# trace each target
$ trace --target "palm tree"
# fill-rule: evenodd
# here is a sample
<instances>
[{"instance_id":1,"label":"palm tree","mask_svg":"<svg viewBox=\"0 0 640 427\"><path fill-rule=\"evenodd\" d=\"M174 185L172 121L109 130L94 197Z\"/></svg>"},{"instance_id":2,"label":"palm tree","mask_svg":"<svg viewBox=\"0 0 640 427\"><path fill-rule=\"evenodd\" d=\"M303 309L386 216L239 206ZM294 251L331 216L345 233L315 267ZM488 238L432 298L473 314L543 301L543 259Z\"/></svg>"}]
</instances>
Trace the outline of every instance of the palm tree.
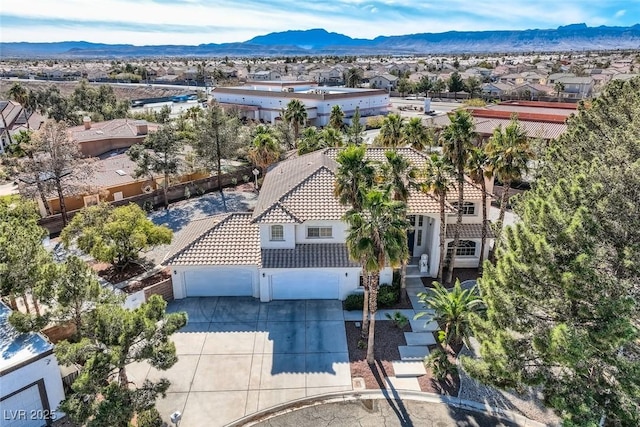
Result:
<instances>
[{"instance_id":1,"label":"palm tree","mask_svg":"<svg viewBox=\"0 0 640 427\"><path fill-rule=\"evenodd\" d=\"M345 81L345 86L349 88L354 88L359 86L361 81L363 77L362 74L363 74L362 70L358 68L352 67L347 70L344 77Z\"/></svg>"},{"instance_id":2,"label":"palm tree","mask_svg":"<svg viewBox=\"0 0 640 427\"><path fill-rule=\"evenodd\" d=\"M27 128L29 130L29 119L31 108L34 104L35 99L31 91L28 92L20 83L17 82L12 85L8 91L9 98L19 103L22 107L22 112L24 116Z\"/></svg>"},{"instance_id":3,"label":"palm tree","mask_svg":"<svg viewBox=\"0 0 640 427\"><path fill-rule=\"evenodd\" d=\"M488 226L487 215L487 191L485 178L491 178L492 175L488 168L488 157L486 152L482 148L476 147L472 147L467 158L466 171L471 180L476 184L480 185L482 193L482 231L481 248L479 258L479 269L482 270L483 258L485 250Z\"/></svg>"},{"instance_id":4,"label":"palm tree","mask_svg":"<svg viewBox=\"0 0 640 427\"><path fill-rule=\"evenodd\" d=\"M385 152L387 163L383 165L382 169L385 181L393 195L394 200L403 202L405 204L404 219L407 215L407 203L409 195L409 188L415 185L416 172L407 158L399 154L395 151L390 150ZM401 259L401 296L404 301L406 297L406 271L407 261L410 255L408 251L408 246L405 246Z\"/></svg>"},{"instance_id":5,"label":"palm tree","mask_svg":"<svg viewBox=\"0 0 640 427\"><path fill-rule=\"evenodd\" d=\"M377 299L380 271L387 266L387 260L391 267L397 266L407 251L407 237L406 230L408 226L405 214L406 208L403 202L392 200L389 190L371 189L365 194L363 211L351 210L346 214L345 218L350 227L347 237L347 246L352 259L363 262L363 270L371 279L369 286L369 314L367 360L369 364L374 364L375 334L375 317L377 310Z\"/></svg>"},{"instance_id":6,"label":"palm tree","mask_svg":"<svg viewBox=\"0 0 640 427\"><path fill-rule=\"evenodd\" d=\"M407 123L405 123L402 129L403 136L403 140L413 148L419 151L421 151L425 149L427 145L430 145L430 141L429 134L426 127L422 124L422 119L418 117L415 117L410 119Z\"/></svg>"},{"instance_id":7,"label":"palm tree","mask_svg":"<svg viewBox=\"0 0 640 427\"><path fill-rule=\"evenodd\" d=\"M300 126L304 127L306 125L307 117L307 113L305 105L301 101L297 99L292 99L287 105L287 106L283 112L283 118L289 125L293 131L295 140L297 141L300 135Z\"/></svg>"},{"instance_id":8,"label":"palm tree","mask_svg":"<svg viewBox=\"0 0 640 427\"><path fill-rule=\"evenodd\" d=\"M421 191L434 194L437 198L439 203L440 209L439 248L440 253L438 271L438 277L442 279L443 275L445 255L445 247L446 213L445 209L447 192L449 191L454 170L450 162L446 158L434 152L428 159L423 170L419 172L419 176L422 178L418 185Z\"/></svg>"},{"instance_id":9,"label":"palm tree","mask_svg":"<svg viewBox=\"0 0 640 427\"><path fill-rule=\"evenodd\" d=\"M375 168L370 160L366 159L366 147L357 145L350 145L338 153L336 160L340 166L337 170L336 177L336 182L334 192L339 199L340 203L351 207L351 212L361 212L363 208L365 194L373 187L375 179ZM363 338L367 337L369 320L368 321L369 295L369 291L371 278L367 270L363 269L363 284L364 292L363 319L361 332ZM364 260L358 260L362 262L364 266Z\"/></svg>"},{"instance_id":10,"label":"palm tree","mask_svg":"<svg viewBox=\"0 0 640 427\"><path fill-rule=\"evenodd\" d=\"M474 130L475 126L471 114L465 110L458 110L454 114L449 116L451 122L443 131L441 137L443 153L455 167L458 195L456 228L454 232L453 249L449 265L446 283L451 283L453 279L453 272L456 254L460 236L460 230L462 222L462 209L464 198L463 190L464 186L464 176L466 161L476 135Z\"/></svg>"},{"instance_id":11,"label":"palm tree","mask_svg":"<svg viewBox=\"0 0 640 427\"><path fill-rule=\"evenodd\" d=\"M441 330L439 340L446 345L457 346L464 343L469 348L469 339L472 335L471 324L471 320L472 316L484 310L484 304L476 288L462 290L459 280L456 280L453 289L449 290L437 282L433 282L434 288L430 293L419 293L419 301L434 312L430 319L437 321ZM422 312L416 315L416 318L424 316L426 312Z\"/></svg>"},{"instance_id":12,"label":"palm tree","mask_svg":"<svg viewBox=\"0 0 640 427\"><path fill-rule=\"evenodd\" d=\"M271 128L259 124L254 131L254 137L247 154L249 158L256 166L260 168L263 176L265 176L266 168L280 159L281 151L281 147Z\"/></svg>"},{"instance_id":13,"label":"palm tree","mask_svg":"<svg viewBox=\"0 0 640 427\"><path fill-rule=\"evenodd\" d=\"M312 152L324 148L322 138L321 140L321 135L315 127L309 127L304 130L301 135L298 144L298 154L300 155Z\"/></svg>"},{"instance_id":14,"label":"palm tree","mask_svg":"<svg viewBox=\"0 0 640 427\"><path fill-rule=\"evenodd\" d=\"M334 105L331 110L328 124L330 128L332 128L338 131L342 131L344 127L344 121L345 115L340 105Z\"/></svg>"},{"instance_id":15,"label":"palm tree","mask_svg":"<svg viewBox=\"0 0 640 427\"><path fill-rule=\"evenodd\" d=\"M321 131L320 137L323 142L323 147L335 147L335 148L343 146L343 136L341 132L332 127L326 127Z\"/></svg>"},{"instance_id":16,"label":"palm tree","mask_svg":"<svg viewBox=\"0 0 640 427\"><path fill-rule=\"evenodd\" d=\"M396 148L404 143L403 132L403 118L398 114L393 113L388 115L384 118L378 139L380 146Z\"/></svg>"},{"instance_id":17,"label":"palm tree","mask_svg":"<svg viewBox=\"0 0 640 427\"><path fill-rule=\"evenodd\" d=\"M502 183L503 187L500 203L500 210L497 228L498 234L502 228L506 209L508 194L510 188L513 181L521 179L523 175L528 172L528 162L533 156L526 133L519 123L517 117L513 116L509 124L503 131L501 126L496 128L486 147L489 160L489 171Z\"/></svg>"}]
</instances>

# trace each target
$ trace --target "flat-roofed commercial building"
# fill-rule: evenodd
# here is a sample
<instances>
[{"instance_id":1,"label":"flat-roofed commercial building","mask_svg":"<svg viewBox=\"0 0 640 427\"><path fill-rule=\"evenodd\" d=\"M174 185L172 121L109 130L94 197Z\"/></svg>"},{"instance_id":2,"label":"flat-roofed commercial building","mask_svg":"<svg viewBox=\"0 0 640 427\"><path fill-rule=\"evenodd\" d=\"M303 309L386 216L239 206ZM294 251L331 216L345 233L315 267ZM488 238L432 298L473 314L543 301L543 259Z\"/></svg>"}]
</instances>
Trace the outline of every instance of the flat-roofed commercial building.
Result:
<instances>
[{"instance_id":1,"label":"flat-roofed commercial building","mask_svg":"<svg viewBox=\"0 0 640 427\"><path fill-rule=\"evenodd\" d=\"M282 111L292 99L298 99L305 105L307 112L308 124L316 126L327 126L331 110L335 105L339 105L345 114L345 121L349 123L358 106L363 122L366 117L388 114L390 106L389 95L386 90L334 87L319 87L315 82L281 81L265 81L263 82L250 82L244 86L230 87L218 87L213 90L212 94L215 100L224 108L234 108L241 112L241 116L258 121L273 123L280 118Z\"/></svg>"}]
</instances>

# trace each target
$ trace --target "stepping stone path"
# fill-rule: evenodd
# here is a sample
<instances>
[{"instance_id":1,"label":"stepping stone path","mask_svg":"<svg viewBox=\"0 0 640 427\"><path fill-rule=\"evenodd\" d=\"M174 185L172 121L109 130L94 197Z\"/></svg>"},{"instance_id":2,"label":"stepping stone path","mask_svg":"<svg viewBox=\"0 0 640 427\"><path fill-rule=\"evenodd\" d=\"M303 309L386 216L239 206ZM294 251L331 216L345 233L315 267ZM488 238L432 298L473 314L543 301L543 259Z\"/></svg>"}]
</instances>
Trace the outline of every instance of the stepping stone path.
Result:
<instances>
[{"instance_id":1,"label":"stepping stone path","mask_svg":"<svg viewBox=\"0 0 640 427\"><path fill-rule=\"evenodd\" d=\"M409 316L412 332L405 332L405 338L407 345L398 347L401 360L391 362L396 376L385 378L385 385L388 389L421 391L417 378L426 374L424 359L429 353L428 346L436 344L435 334L439 330L437 322L429 320L434 311L425 309L418 299L418 294L426 291L420 279L407 277L407 292L413 308L414 313L427 312L424 316L418 319Z\"/></svg>"}]
</instances>

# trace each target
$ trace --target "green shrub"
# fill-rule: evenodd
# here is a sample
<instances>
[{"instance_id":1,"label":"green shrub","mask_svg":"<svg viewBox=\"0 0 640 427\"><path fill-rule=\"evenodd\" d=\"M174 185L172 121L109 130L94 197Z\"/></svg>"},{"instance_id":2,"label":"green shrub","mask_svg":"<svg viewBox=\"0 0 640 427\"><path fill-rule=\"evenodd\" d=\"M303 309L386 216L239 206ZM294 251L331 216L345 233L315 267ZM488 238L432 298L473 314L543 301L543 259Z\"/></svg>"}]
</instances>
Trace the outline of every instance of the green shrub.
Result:
<instances>
[{"instance_id":1,"label":"green shrub","mask_svg":"<svg viewBox=\"0 0 640 427\"><path fill-rule=\"evenodd\" d=\"M369 129L378 129L382 127L384 120L384 116L375 116L367 118L366 123L366 128Z\"/></svg>"},{"instance_id":2,"label":"green shrub","mask_svg":"<svg viewBox=\"0 0 640 427\"><path fill-rule=\"evenodd\" d=\"M152 200L148 199L143 202L142 207L143 210L148 213L153 211L154 205Z\"/></svg>"},{"instance_id":3,"label":"green shrub","mask_svg":"<svg viewBox=\"0 0 640 427\"><path fill-rule=\"evenodd\" d=\"M234 178L231 178L231 184L234 186L236 186L238 182L237 178L236 177L232 177Z\"/></svg>"},{"instance_id":4,"label":"green shrub","mask_svg":"<svg viewBox=\"0 0 640 427\"><path fill-rule=\"evenodd\" d=\"M345 299L344 304L344 309L348 311L357 310L362 310L364 302L364 294L351 294Z\"/></svg>"},{"instance_id":5,"label":"green shrub","mask_svg":"<svg viewBox=\"0 0 640 427\"><path fill-rule=\"evenodd\" d=\"M163 422L159 413L155 408L152 408L147 410L140 412L137 417L137 427L163 427Z\"/></svg>"},{"instance_id":6,"label":"green shrub","mask_svg":"<svg viewBox=\"0 0 640 427\"><path fill-rule=\"evenodd\" d=\"M250 177L247 175L243 175L243 177L242 178L245 183L248 183L250 181Z\"/></svg>"},{"instance_id":7,"label":"green shrub","mask_svg":"<svg viewBox=\"0 0 640 427\"><path fill-rule=\"evenodd\" d=\"M386 313L386 315L387 319L391 320L397 328L402 329L408 324L409 324L409 319L404 315L398 311L396 311L392 316L388 313Z\"/></svg>"},{"instance_id":8,"label":"green shrub","mask_svg":"<svg viewBox=\"0 0 640 427\"><path fill-rule=\"evenodd\" d=\"M381 285L378 294L378 305L381 307L387 307L392 306L398 302L399 298L399 291L395 287L387 285Z\"/></svg>"},{"instance_id":9,"label":"green shrub","mask_svg":"<svg viewBox=\"0 0 640 427\"><path fill-rule=\"evenodd\" d=\"M439 348L438 348L425 357L424 362L425 366L429 368L433 371L434 377L439 381L443 381L448 375L452 375L457 372L457 368L455 364L450 361L446 352Z\"/></svg>"}]
</instances>

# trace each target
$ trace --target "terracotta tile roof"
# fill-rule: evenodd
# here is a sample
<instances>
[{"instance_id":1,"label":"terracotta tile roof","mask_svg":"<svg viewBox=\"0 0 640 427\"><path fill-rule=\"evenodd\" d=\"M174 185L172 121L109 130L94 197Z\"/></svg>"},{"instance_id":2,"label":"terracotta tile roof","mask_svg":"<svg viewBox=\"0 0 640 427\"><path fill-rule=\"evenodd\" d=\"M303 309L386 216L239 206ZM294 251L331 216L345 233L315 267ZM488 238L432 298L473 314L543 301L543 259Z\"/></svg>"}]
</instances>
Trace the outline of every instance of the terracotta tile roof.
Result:
<instances>
[{"instance_id":1,"label":"terracotta tile roof","mask_svg":"<svg viewBox=\"0 0 640 427\"><path fill-rule=\"evenodd\" d=\"M318 151L293 158L278 163L272 166L266 174L253 216L254 220L260 216L268 210L286 194L316 171L323 166L334 172L337 168L337 163L332 159L324 155L324 151Z\"/></svg>"},{"instance_id":2,"label":"terracotta tile roof","mask_svg":"<svg viewBox=\"0 0 640 427\"><path fill-rule=\"evenodd\" d=\"M414 189L410 189L409 194L407 214L440 213L440 205L438 199L431 194L427 194ZM456 213L455 209L447 202L445 202L445 213Z\"/></svg>"},{"instance_id":3,"label":"terracotta tile roof","mask_svg":"<svg viewBox=\"0 0 640 427\"><path fill-rule=\"evenodd\" d=\"M119 138L137 138L141 140L145 138L147 134L138 134L136 124L147 125L148 132L152 132L158 130L159 124L139 120L127 119L115 119L109 121L92 123L90 129L85 129L83 125L72 127L68 129L69 134L71 135L72 139L78 142L84 142L104 139Z\"/></svg>"},{"instance_id":4,"label":"terracotta tile roof","mask_svg":"<svg viewBox=\"0 0 640 427\"><path fill-rule=\"evenodd\" d=\"M465 201L472 200L482 200L482 192L481 188L477 185L473 183L465 176L465 181L463 187L464 199ZM458 190L457 181L452 181L451 187L446 196L447 201L457 201L458 197Z\"/></svg>"},{"instance_id":5,"label":"terracotta tile roof","mask_svg":"<svg viewBox=\"0 0 640 427\"><path fill-rule=\"evenodd\" d=\"M293 249L262 249L262 268L331 268L360 267L360 265L349 259L348 251L345 244L299 244Z\"/></svg>"},{"instance_id":6,"label":"terracotta tile roof","mask_svg":"<svg viewBox=\"0 0 640 427\"><path fill-rule=\"evenodd\" d=\"M335 177L338 165L335 160L339 149L331 148L292 158L277 164L268 171L253 216L253 223L299 223L310 220L340 220L349 208L340 204L334 193ZM440 213L437 198L411 189L408 205L410 213ZM398 152L409 160L414 167L423 168L429 155L410 148L398 148ZM482 190L467 180L465 184L465 200L476 200L482 198ZM388 148L367 148L367 158L379 162L386 162L385 152ZM447 200L457 200L454 182ZM456 210L447 203L447 212L452 213Z\"/></svg>"},{"instance_id":7,"label":"terracotta tile roof","mask_svg":"<svg viewBox=\"0 0 640 427\"><path fill-rule=\"evenodd\" d=\"M183 249L209 231L216 225L229 216L226 214L220 214L203 218L192 220L179 230L174 232L172 242L168 245L158 248L163 265L166 260L171 258Z\"/></svg>"},{"instance_id":8,"label":"terracotta tile roof","mask_svg":"<svg viewBox=\"0 0 640 427\"><path fill-rule=\"evenodd\" d=\"M254 222L259 223L301 223L302 221L297 218L288 211L280 202L275 202L277 203L262 214L256 218L255 218Z\"/></svg>"},{"instance_id":9,"label":"terracotta tile roof","mask_svg":"<svg viewBox=\"0 0 640 427\"><path fill-rule=\"evenodd\" d=\"M482 224L461 224L460 229L460 239L476 239L482 237ZM457 228L457 224L447 224L446 229L446 239L453 239L454 237L455 229ZM487 238L494 238L495 235L490 227L491 226L487 226Z\"/></svg>"},{"instance_id":10,"label":"terracotta tile roof","mask_svg":"<svg viewBox=\"0 0 640 427\"><path fill-rule=\"evenodd\" d=\"M280 203L290 212L302 221L315 220L341 220L344 215L347 211L348 207L341 204L334 194L335 178L335 174L325 167L322 167L310 176L283 196Z\"/></svg>"},{"instance_id":11,"label":"terracotta tile roof","mask_svg":"<svg viewBox=\"0 0 640 427\"><path fill-rule=\"evenodd\" d=\"M258 226L251 223L251 213L234 213L229 215L201 236L171 257L165 262L168 265L261 265L261 256Z\"/></svg>"}]
</instances>

